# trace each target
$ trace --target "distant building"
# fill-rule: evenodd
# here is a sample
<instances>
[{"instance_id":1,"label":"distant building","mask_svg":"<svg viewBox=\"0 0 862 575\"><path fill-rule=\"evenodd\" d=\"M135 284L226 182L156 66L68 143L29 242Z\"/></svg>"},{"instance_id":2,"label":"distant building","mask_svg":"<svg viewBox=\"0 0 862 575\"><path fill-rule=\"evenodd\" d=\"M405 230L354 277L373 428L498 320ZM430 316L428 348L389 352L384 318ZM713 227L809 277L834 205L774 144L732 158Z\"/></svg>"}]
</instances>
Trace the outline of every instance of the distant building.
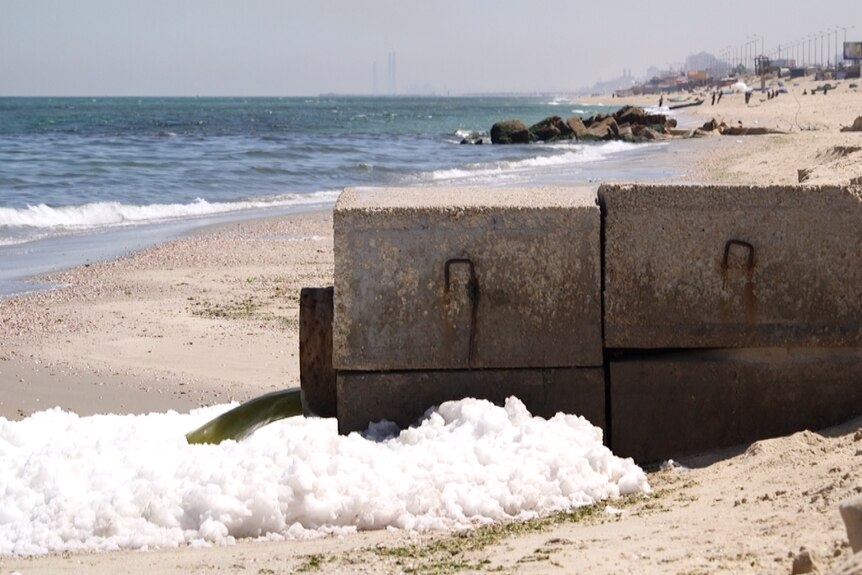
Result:
<instances>
[{"instance_id":1,"label":"distant building","mask_svg":"<svg viewBox=\"0 0 862 575\"><path fill-rule=\"evenodd\" d=\"M773 59L770 62L772 69L775 70L783 68L793 68L797 67L795 59L785 58L779 58Z\"/></svg>"}]
</instances>

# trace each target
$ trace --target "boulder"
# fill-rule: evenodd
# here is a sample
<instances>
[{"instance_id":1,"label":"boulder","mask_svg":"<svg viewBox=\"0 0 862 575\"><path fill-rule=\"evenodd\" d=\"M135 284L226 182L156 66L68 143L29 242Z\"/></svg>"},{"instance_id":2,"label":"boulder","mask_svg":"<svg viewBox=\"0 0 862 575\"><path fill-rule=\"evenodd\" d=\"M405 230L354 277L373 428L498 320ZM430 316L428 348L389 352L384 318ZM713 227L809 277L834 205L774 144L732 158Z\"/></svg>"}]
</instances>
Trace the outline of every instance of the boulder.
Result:
<instances>
[{"instance_id":1,"label":"boulder","mask_svg":"<svg viewBox=\"0 0 862 575\"><path fill-rule=\"evenodd\" d=\"M632 106L625 106L619 110L613 115L618 124L644 124L645 111L641 108Z\"/></svg>"},{"instance_id":2,"label":"boulder","mask_svg":"<svg viewBox=\"0 0 862 575\"><path fill-rule=\"evenodd\" d=\"M519 120L513 119L499 121L493 125L490 132L491 140L493 144L506 144L529 143L531 139L530 132L525 124Z\"/></svg>"},{"instance_id":3,"label":"boulder","mask_svg":"<svg viewBox=\"0 0 862 575\"><path fill-rule=\"evenodd\" d=\"M662 134L655 130L649 127L645 127L641 135L642 138L649 141L654 140L662 139Z\"/></svg>"},{"instance_id":4,"label":"boulder","mask_svg":"<svg viewBox=\"0 0 862 575\"><path fill-rule=\"evenodd\" d=\"M579 140L606 140L621 139L627 141L642 141L646 139L663 139L676 134L672 131L677 127L677 121L662 114L647 114L643 108L632 106L624 106L612 115L599 114L585 118L575 116L564 120L558 116L548 117L528 128L518 120L506 120L495 123L491 130L491 143L527 143L531 141L551 141L575 138ZM645 128L651 129L645 137Z\"/></svg>"},{"instance_id":5,"label":"boulder","mask_svg":"<svg viewBox=\"0 0 862 575\"><path fill-rule=\"evenodd\" d=\"M631 125L627 124L618 127L618 138L623 141L628 142L634 142L634 137Z\"/></svg>"},{"instance_id":6,"label":"boulder","mask_svg":"<svg viewBox=\"0 0 862 575\"><path fill-rule=\"evenodd\" d=\"M577 116L574 116L569 118L566 122L574 137L579 140L586 134L587 129L582 118Z\"/></svg>"},{"instance_id":7,"label":"boulder","mask_svg":"<svg viewBox=\"0 0 862 575\"><path fill-rule=\"evenodd\" d=\"M573 132L569 125L558 116L551 116L531 126L529 130L532 139L542 141L551 141L570 138L572 137Z\"/></svg>"},{"instance_id":8,"label":"boulder","mask_svg":"<svg viewBox=\"0 0 862 575\"><path fill-rule=\"evenodd\" d=\"M675 119L668 119L664 114L647 114L642 108L631 106L625 106L612 115L618 124L626 124L650 126L654 129L658 129L657 127L676 127L677 123Z\"/></svg>"},{"instance_id":9,"label":"boulder","mask_svg":"<svg viewBox=\"0 0 862 575\"><path fill-rule=\"evenodd\" d=\"M664 114L645 114L644 119L644 124L649 126L662 125L666 125L668 120Z\"/></svg>"},{"instance_id":10,"label":"boulder","mask_svg":"<svg viewBox=\"0 0 862 575\"><path fill-rule=\"evenodd\" d=\"M599 123L605 120L609 116L602 114L596 114L595 116L589 117L583 120L586 127L589 128L595 123Z\"/></svg>"},{"instance_id":11,"label":"boulder","mask_svg":"<svg viewBox=\"0 0 862 575\"><path fill-rule=\"evenodd\" d=\"M608 116L599 121L593 121L587 129L584 139L591 139L608 140L613 139L618 136L619 132L618 124L613 117Z\"/></svg>"}]
</instances>

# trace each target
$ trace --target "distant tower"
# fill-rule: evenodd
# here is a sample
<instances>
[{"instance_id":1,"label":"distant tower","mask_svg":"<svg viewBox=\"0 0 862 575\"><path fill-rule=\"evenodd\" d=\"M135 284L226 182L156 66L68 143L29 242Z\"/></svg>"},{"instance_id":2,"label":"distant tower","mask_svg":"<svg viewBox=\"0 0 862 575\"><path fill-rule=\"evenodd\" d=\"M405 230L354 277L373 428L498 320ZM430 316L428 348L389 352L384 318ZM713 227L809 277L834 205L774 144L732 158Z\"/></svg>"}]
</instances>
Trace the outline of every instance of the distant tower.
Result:
<instances>
[{"instance_id":1,"label":"distant tower","mask_svg":"<svg viewBox=\"0 0 862 575\"><path fill-rule=\"evenodd\" d=\"M396 76L396 53L393 51L388 54L388 65L387 90L389 95L395 95L397 91Z\"/></svg>"}]
</instances>

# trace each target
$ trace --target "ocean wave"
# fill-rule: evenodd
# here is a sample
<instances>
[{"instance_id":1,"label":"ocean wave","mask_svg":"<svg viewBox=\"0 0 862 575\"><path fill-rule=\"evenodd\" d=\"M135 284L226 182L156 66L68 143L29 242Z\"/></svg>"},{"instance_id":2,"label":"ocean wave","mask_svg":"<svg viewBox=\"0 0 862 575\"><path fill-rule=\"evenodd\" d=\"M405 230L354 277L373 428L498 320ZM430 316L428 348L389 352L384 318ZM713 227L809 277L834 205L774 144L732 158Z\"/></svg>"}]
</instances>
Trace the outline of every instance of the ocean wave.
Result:
<instances>
[{"instance_id":1,"label":"ocean wave","mask_svg":"<svg viewBox=\"0 0 862 575\"><path fill-rule=\"evenodd\" d=\"M482 137L487 135L487 132L480 130L474 130L458 129L452 134L460 139L469 138L477 138Z\"/></svg>"},{"instance_id":2,"label":"ocean wave","mask_svg":"<svg viewBox=\"0 0 862 575\"><path fill-rule=\"evenodd\" d=\"M200 198L190 203L131 205L118 202L95 202L77 206L65 206L55 207L44 204L32 205L22 208L10 208L0 207L0 228L60 229L79 230L149 223L167 220L200 217L250 210L334 202L339 192L335 191L321 191L312 193L290 194L232 202L209 202Z\"/></svg>"},{"instance_id":3,"label":"ocean wave","mask_svg":"<svg viewBox=\"0 0 862 575\"><path fill-rule=\"evenodd\" d=\"M478 140L485 140L489 139L489 135L487 131L481 130L476 130L458 129L453 132L449 133L443 135L443 140L450 144L461 144L466 140L472 143Z\"/></svg>"},{"instance_id":4,"label":"ocean wave","mask_svg":"<svg viewBox=\"0 0 862 575\"><path fill-rule=\"evenodd\" d=\"M495 162L469 164L460 168L443 169L424 174L422 178L437 181L487 177L491 176L498 177L504 175L535 171L536 169L588 163L600 161L611 155L634 149L637 145L623 142L609 142L604 144L594 145L573 144L569 143L546 146L544 149L562 150L557 154L544 154L516 160L507 160Z\"/></svg>"}]
</instances>

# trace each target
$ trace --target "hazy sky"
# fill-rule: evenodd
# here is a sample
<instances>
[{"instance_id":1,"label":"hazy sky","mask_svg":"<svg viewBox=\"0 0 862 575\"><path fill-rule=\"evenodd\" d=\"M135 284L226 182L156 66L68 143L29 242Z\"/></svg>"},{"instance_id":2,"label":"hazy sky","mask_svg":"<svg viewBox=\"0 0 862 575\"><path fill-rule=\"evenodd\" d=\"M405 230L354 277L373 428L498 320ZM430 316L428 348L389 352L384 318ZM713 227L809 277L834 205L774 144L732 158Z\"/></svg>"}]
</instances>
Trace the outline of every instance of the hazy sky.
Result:
<instances>
[{"instance_id":1,"label":"hazy sky","mask_svg":"<svg viewBox=\"0 0 862 575\"><path fill-rule=\"evenodd\" d=\"M756 35L763 36L767 51L836 26L855 27L847 32L848 40L862 40L862 10L858 0L711 0L520 0L233 0L0 0L0 95L313 95L324 92L372 93L376 60L378 92L386 92L388 52L395 52L398 93L433 90L439 93L573 91L619 75L627 68L640 77L651 64L663 69L702 49L717 55L729 45L740 46Z\"/></svg>"}]
</instances>

